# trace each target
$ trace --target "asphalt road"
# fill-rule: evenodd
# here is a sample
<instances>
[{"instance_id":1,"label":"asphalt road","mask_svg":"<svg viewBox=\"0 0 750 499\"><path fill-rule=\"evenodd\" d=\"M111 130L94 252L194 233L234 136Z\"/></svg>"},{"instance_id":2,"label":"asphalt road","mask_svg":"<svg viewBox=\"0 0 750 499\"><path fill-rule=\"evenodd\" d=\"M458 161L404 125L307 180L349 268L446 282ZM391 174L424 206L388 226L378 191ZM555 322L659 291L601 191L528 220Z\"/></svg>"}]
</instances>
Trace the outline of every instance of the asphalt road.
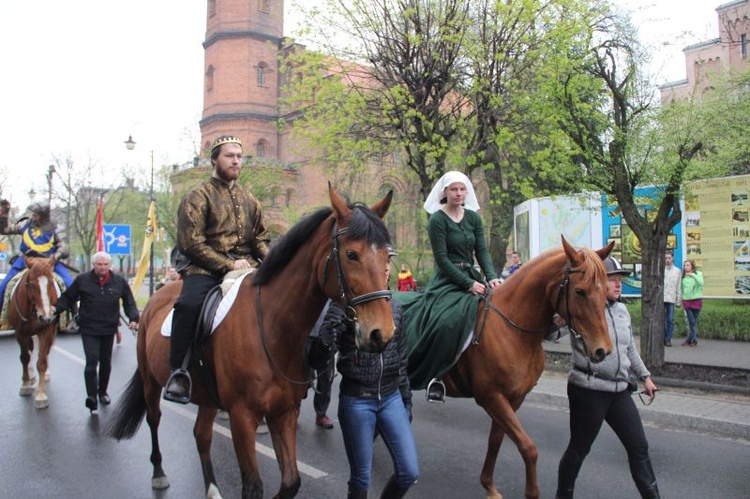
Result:
<instances>
[{"instance_id":1,"label":"asphalt road","mask_svg":"<svg viewBox=\"0 0 750 499\"><path fill-rule=\"evenodd\" d=\"M3 400L0 411L0 464L0 498L204 498L200 467L192 435L195 407L162 403L163 416L160 434L165 469L172 484L166 491L155 492L151 490L150 439L145 423L134 439L118 443L100 435L108 415L108 407L91 416L84 406L83 355L79 336L60 336L51 357L50 408L36 411L31 397L19 397L20 371L17 346L13 337L0 337L0 392ZM450 400L442 406L424 402L424 392L415 392L414 425L419 451L421 477L407 497L424 498L485 498L478 479L484 456L489 425L487 415L470 400ZM689 498L720 497L726 499L747 497L746 478L750 455L750 444L661 428L646 427L662 497ZM301 498L345 497L348 468L338 424L332 432L315 427L311 400L303 401L298 436L298 456L302 477ZM613 499L638 497L630 479L624 450L608 428L604 428L585 463L577 484L576 497L581 499L607 497ZM568 414L564 411L526 404L520 412L523 423L539 448L539 481L543 498L554 498L557 463L567 443ZM214 468L224 497L240 497L240 480L227 423L218 419L213 446ZM505 441L495 473L495 480L506 499L523 497L524 477L523 463L513 443ZM115 346L113 375L110 392L114 399L135 370L135 340L128 332L121 346ZM278 489L279 475L268 435L260 435L258 450L266 497L272 497ZM376 448L371 498L378 496L393 468L382 442ZM336 421L336 394L329 415Z\"/></svg>"}]
</instances>

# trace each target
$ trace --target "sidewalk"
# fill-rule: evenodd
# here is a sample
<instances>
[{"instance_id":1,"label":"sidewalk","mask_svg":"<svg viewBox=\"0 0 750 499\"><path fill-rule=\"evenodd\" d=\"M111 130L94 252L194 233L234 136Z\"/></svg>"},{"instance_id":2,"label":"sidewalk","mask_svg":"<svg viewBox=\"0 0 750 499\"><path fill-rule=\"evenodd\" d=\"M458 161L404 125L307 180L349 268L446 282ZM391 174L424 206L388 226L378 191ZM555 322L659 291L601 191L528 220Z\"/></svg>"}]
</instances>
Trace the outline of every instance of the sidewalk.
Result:
<instances>
[{"instance_id":1,"label":"sidewalk","mask_svg":"<svg viewBox=\"0 0 750 499\"><path fill-rule=\"evenodd\" d=\"M688 393L684 390L660 383L658 377L654 379L661 389L651 406L645 406L638 400L635 400L644 421L661 427L708 433L716 435L744 440L750 443L750 395L729 395L721 392L705 391ZM717 366L750 369L750 343L744 342L709 340L700 340L697 348L680 347L681 338L673 342L676 346L664 349L666 362ZM567 378L565 373L545 370L537 385L527 397L527 402L567 409L568 405L566 392ZM545 350L559 352L570 352L569 340L565 337L558 343L544 342Z\"/></svg>"}]
</instances>

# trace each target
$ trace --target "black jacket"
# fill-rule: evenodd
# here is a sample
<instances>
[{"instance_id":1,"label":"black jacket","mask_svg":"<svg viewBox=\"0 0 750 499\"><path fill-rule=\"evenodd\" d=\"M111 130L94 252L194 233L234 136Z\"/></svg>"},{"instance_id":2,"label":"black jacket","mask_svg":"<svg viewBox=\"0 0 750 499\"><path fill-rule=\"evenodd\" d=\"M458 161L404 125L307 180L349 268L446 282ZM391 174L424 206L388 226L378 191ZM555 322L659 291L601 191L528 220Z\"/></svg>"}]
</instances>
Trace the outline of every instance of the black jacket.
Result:
<instances>
[{"instance_id":1,"label":"black jacket","mask_svg":"<svg viewBox=\"0 0 750 499\"><path fill-rule=\"evenodd\" d=\"M408 341L404 331L401 307L395 300L390 300L395 326L394 336L381 353L367 353L357 350L353 333L349 332L343 311L339 305L332 303L325 317L320 334L321 341L327 345L332 345L334 341L339 353L337 368L341 374L340 393L355 397L375 397L382 398L400 390L406 410L411 413L412 397L407 370Z\"/></svg>"},{"instance_id":2,"label":"black jacket","mask_svg":"<svg viewBox=\"0 0 750 499\"><path fill-rule=\"evenodd\" d=\"M127 282L124 278L110 271L110 277L103 286L99 285L99 280L93 270L78 275L71 286L66 289L56 304L56 309L58 313L71 308L73 304L80 300L79 315L80 334L99 335L114 335L117 331L120 318L120 301L121 299L125 313L130 320L135 322L139 322L139 314L133 295Z\"/></svg>"}]
</instances>

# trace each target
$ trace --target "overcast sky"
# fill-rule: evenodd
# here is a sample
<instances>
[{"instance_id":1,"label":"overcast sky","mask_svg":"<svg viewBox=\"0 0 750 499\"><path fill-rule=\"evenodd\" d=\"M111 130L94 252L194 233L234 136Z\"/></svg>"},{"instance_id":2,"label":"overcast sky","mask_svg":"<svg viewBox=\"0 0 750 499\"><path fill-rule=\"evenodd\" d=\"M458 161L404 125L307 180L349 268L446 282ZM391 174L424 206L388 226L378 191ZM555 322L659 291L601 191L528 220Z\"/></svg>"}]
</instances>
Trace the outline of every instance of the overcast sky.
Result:
<instances>
[{"instance_id":1,"label":"overcast sky","mask_svg":"<svg viewBox=\"0 0 750 499\"><path fill-rule=\"evenodd\" d=\"M122 165L136 169L142 186L148 176L151 149L158 164L183 163L193 158L193 144L186 138L186 130L197 130L202 108L203 58L206 0L131 0L125 3L99 0L38 0L5 2L0 10L0 65L3 75L0 86L3 145L0 149L0 175L3 197L9 197L14 206L24 207L29 201L28 192L33 186L38 199L46 198L47 186L45 174L54 157L72 157L77 163L97 162L103 177L90 179L94 186L118 182ZM643 39L659 50L655 57L658 84L685 78L683 47L717 36L715 8L722 3L714 0L617 0L632 9ZM290 0L286 5L286 35L293 35L294 15ZM135 151L126 151L123 143L130 133L138 143Z\"/></svg>"}]
</instances>

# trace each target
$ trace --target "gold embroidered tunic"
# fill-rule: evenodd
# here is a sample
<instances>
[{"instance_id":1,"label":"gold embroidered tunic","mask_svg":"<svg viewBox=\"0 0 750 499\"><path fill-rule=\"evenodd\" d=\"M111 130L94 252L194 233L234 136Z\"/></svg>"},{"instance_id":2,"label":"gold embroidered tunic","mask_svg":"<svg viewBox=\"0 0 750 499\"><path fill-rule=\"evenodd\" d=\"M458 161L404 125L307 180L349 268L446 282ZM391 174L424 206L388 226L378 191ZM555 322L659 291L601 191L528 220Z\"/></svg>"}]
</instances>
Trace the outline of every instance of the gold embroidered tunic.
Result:
<instances>
[{"instance_id":1,"label":"gold embroidered tunic","mask_svg":"<svg viewBox=\"0 0 750 499\"><path fill-rule=\"evenodd\" d=\"M268 251L268 231L262 219L260 203L247 189L236 182L227 183L213 176L211 179L189 192L183 197L178 212L178 249L192 261L183 272L184 276L196 274L214 275L220 278L234 268L234 260L245 259L251 262L265 258Z\"/></svg>"}]
</instances>

